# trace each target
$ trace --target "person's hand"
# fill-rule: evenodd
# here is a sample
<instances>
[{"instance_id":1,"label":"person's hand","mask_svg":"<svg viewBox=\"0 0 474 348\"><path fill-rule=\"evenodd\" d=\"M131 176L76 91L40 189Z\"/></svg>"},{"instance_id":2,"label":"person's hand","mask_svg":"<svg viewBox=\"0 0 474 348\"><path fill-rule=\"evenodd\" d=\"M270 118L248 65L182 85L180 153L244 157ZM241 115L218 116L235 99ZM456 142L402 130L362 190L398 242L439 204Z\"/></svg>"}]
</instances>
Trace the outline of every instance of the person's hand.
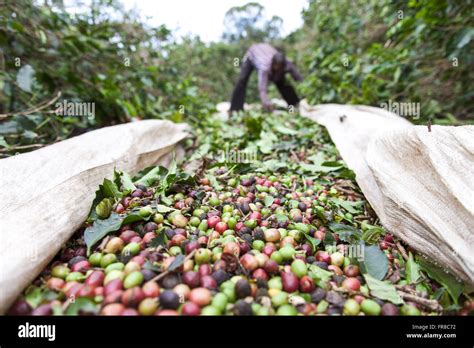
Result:
<instances>
[{"instance_id":1,"label":"person's hand","mask_svg":"<svg viewBox=\"0 0 474 348\"><path fill-rule=\"evenodd\" d=\"M267 103L263 103L263 107L264 111L268 112L272 112L274 107L273 106L271 103L272 102L265 102Z\"/></svg>"}]
</instances>

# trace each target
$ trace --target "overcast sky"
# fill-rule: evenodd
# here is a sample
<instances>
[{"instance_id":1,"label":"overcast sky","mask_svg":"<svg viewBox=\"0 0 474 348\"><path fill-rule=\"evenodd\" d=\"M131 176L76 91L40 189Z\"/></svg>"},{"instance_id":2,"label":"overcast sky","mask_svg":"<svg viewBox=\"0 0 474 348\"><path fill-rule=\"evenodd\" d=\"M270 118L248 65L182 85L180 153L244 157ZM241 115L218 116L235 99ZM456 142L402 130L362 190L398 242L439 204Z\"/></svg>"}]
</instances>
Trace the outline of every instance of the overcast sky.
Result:
<instances>
[{"instance_id":1,"label":"overcast sky","mask_svg":"<svg viewBox=\"0 0 474 348\"><path fill-rule=\"evenodd\" d=\"M148 17L145 22L155 25L165 24L169 29L177 29L178 35L190 33L199 35L204 42L217 41L220 37L224 29L223 19L225 14L228 9L234 6L241 6L251 1L249 0L121 0L126 9L137 8L144 18ZM280 16L283 20L283 34L285 35L300 27L302 23L301 14L303 7L306 7L307 0L262 0L256 1L265 7L267 18L275 15Z\"/></svg>"}]
</instances>

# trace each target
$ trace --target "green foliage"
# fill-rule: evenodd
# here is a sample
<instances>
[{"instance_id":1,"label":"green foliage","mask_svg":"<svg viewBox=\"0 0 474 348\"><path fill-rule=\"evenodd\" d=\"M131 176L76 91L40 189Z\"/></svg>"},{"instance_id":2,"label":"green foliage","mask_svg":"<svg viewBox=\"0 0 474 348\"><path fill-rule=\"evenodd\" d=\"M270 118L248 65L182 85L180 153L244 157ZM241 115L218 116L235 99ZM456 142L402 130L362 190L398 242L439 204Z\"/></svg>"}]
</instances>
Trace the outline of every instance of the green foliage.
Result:
<instances>
[{"instance_id":1,"label":"green foliage","mask_svg":"<svg viewBox=\"0 0 474 348\"><path fill-rule=\"evenodd\" d=\"M389 267L389 262L387 257L377 244L372 245L368 246L363 242L360 243L363 248L363 259L360 263L361 269L364 274L368 274L372 277L378 280L383 280L388 271Z\"/></svg>"},{"instance_id":2,"label":"green foliage","mask_svg":"<svg viewBox=\"0 0 474 348\"><path fill-rule=\"evenodd\" d=\"M425 259L420 256L417 260L421 267L431 278L435 280L445 288L451 297L455 304L458 304L458 300L460 296L464 290L464 284L458 279L449 273Z\"/></svg>"},{"instance_id":3,"label":"green foliage","mask_svg":"<svg viewBox=\"0 0 474 348\"><path fill-rule=\"evenodd\" d=\"M6 154L39 146L72 136L94 128L146 118L167 118L177 122L187 121L192 123L212 110L205 93L200 93L195 81L188 73L185 78L176 68L168 47L172 46L173 40L168 29L163 26L152 28L145 26L134 13L128 13L116 2L101 0L93 1L89 12L72 15L59 5L51 5L47 2L36 3L26 0L7 3L0 11L0 62L4 67L0 73L0 112L2 144ZM57 102L65 101L94 104L95 117L56 115Z\"/></svg>"},{"instance_id":4,"label":"green foliage","mask_svg":"<svg viewBox=\"0 0 474 348\"><path fill-rule=\"evenodd\" d=\"M204 128L215 103L229 99L240 70L241 60L249 46L256 42L268 42L285 52L303 72L305 79L299 90L312 103L331 103L379 105L390 102L420 103L420 119L410 119L416 123L425 123L428 119L445 124L472 122L473 102L472 82L474 73L472 1L426 0L412 1L344 0L311 0L303 13L304 25L284 39L280 34L281 18L266 16L264 7L254 2L229 9L224 19L226 29L220 42L204 43L197 37L184 37L177 40L165 26L151 27L143 23L137 13L125 11L119 1L93 0L89 10L73 15L66 10L60 1L33 2L29 0L7 1L0 9L0 157L31 150L100 127L147 118L169 119L175 122L187 122L198 128ZM57 115L58 103L65 102L94 104L94 117ZM334 171L338 168L316 159L302 167L301 171ZM246 102L259 102L256 74L252 74L248 85ZM276 143L271 134L256 145L267 154ZM244 119L254 137L260 136L258 117ZM269 91L270 98L279 95L272 84ZM275 167L278 163L268 161L265 165Z\"/></svg>"},{"instance_id":5,"label":"green foliage","mask_svg":"<svg viewBox=\"0 0 474 348\"><path fill-rule=\"evenodd\" d=\"M380 299L389 301L397 305L403 304L403 300L397 292L395 286L389 282L376 279L368 274L364 274L365 279L368 287L372 296L376 297Z\"/></svg>"},{"instance_id":6,"label":"green foliage","mask_svg":"<svg viewBox=\"0 0 474 348\"><path fill-rule=\"evenodd\" d=\"M472 15L473 1L426 0L414 1L392 1L362 0L355 3L350 0L324 0L316 1L312 0L303 14L304 26L286 40L296 49L298 58L306 69L305 81L302 90L311 103L338 103L365 104L378 106L389 101L420 103L421 118L411 120L418 123L424 123L430 118L439 123L452 123L456 119L465 120L473 114L472 92L474 55L473 57L474 33Z\"/></svg>"}]
</instances>

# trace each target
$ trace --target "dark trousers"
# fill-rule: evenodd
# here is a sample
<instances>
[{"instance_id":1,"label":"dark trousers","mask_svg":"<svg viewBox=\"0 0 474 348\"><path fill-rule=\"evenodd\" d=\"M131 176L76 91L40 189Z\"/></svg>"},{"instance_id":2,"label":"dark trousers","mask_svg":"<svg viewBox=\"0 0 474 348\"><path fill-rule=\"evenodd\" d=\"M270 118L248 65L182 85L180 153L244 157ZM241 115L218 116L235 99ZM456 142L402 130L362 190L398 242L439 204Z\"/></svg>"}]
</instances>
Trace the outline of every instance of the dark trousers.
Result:
<instances>
[{"instance_id":1,"label":"dark trousers","mask_svg":"<svg viewBox=\"0 0 474 348\"><path fill-rule=\"evenodd\" d=\"M252 63L247 59L242 65L239 77L234 89L231 100L231 110L236 111L243 110L244 103L245 99L246 89L248 81L253 70L255 69ZM284 77L274 82L281 95L288 105L296 105L299 103L299 99L293 87L289 83Z\"/></svg>"}]
</instances>

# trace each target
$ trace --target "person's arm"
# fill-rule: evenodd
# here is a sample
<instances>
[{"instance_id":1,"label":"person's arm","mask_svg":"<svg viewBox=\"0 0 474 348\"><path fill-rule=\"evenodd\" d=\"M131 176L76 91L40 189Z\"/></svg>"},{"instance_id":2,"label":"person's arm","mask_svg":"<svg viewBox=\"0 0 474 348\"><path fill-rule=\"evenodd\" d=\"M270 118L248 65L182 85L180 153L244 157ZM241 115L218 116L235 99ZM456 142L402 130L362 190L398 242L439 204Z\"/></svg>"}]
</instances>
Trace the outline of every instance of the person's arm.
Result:
<instances>
[{"instance_id":1,"label":"person's arm","mask_svg":"<svg viewBox=\"0 0 474 348\"><path fill-rule=\"evenodd\" d=\"M269 99L267 94L269 77L269 71L260 70L258 73L258 85L260 98L264 109L268 110L271 109L271 103Z\"/></svg>"},{"instance_id":2,"label":"person's arm","mask_svg":"<svg viewBox=\"0 0 474 348\"><path fill-rule=\"evenodd\" d=\"M290 73L294 80L299 82L303 80L302 76L296 67L291 61L287 61L286 66L286 71Z\"/></svg>"}]
</instances>

